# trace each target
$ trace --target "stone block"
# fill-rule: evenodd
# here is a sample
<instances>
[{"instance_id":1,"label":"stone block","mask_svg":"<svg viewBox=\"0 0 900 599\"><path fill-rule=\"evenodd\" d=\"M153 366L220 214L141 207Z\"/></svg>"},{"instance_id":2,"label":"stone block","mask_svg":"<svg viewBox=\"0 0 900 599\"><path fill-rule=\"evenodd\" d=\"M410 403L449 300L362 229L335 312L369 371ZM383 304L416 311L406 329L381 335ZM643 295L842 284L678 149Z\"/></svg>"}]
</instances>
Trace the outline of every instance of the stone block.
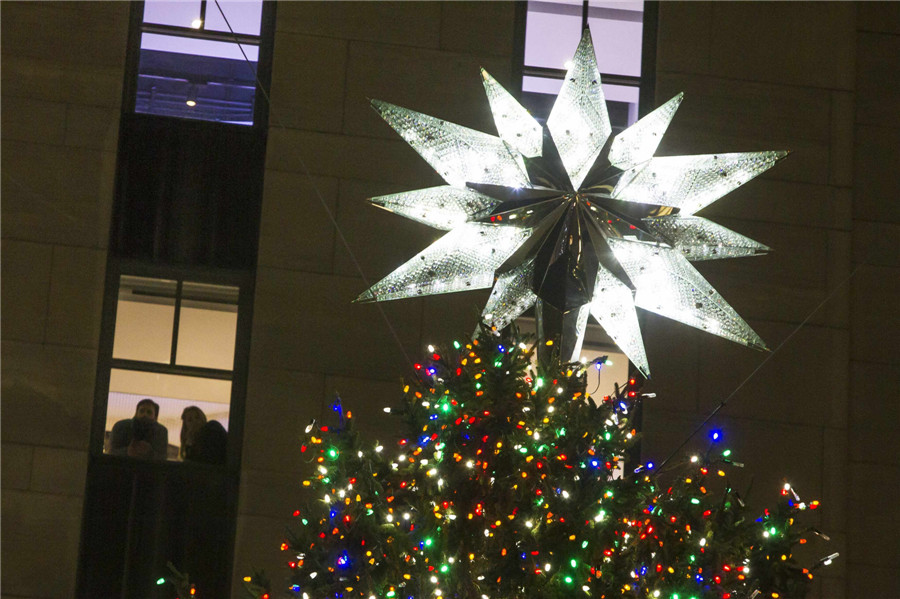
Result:
<instances>
[{"instance_id":1,"label":"stone block","mask_svg":"<svg viewBox=\"0 0 900 599\"><path fill-rule=\"evenodd\" d=\"M258 262L261 266L315 272L328 273L332 272L335 237L334 227L328 213L335 214L338 190L338 180L332 178L320 177L308 177L304 174L273 170L267 170L265 177L260 233Z\"/></svg>"},{"instance_id":2,"label":"stone block","mask_svg":"<svg viewBox=\"0 0 900 599\"><path fill-rule=\"evenodd\" d=\"M87 148L112 153L117 152L118 140L118 129L120 114L118 107L89 106L76 104L69 104L66 108L65 136L64 143L68 146Z\"/></svg>"},{"instance_id":3,"label":"stone block","mask_svg":"<svg viewBox=\"0 0 900 599\"><path fill-rule=\"evenodd\" d=\"M379 305L350 303L366 288L361 280L356 278L300 273L260 268L257 275L254 330L251 348L251 369L260 365L304 372L356 375L362 370L375 379L394 380L410 361L406 356L416 354L421 316L421 302L414 300L386 302ZM390 329L379 312L379 306L390 323Z\"/></svg>"},{"instance_id":4,"label":"stone block","mask_svg":"<svg viewBox=\"0 0 900 599\"><path fill-rule=\"evenodd\" d=\"M275 369L257 365L249 372L243 440L243 467L257 471L269 470L283 473L287 476L295 476L304 471L305 461L300 450L305 428L313 418L319 418L321 414L324 375Z\"/></svg>"},{"instance_id":5,"label":"stone block","mask_svg":"<svg viewBox=\"0 0 900 599\"><path fill-rule=\"evenodd\" d=\"M802 3L713 3L710 30L710 72L723 77L738 77L748 80L774 82L788 85L850 90L854 89L855 30L856 6L851 3L836 3L822 6ZM691 28L682 29L682 35L691 36Z\"/></svg>"},{"instance_id":6,"label":"stone block","mask_svg":"<svg viewBox=\"0 0 900 599\"><path fill-rule=\"evenodd\" d=\"M900 267L900 223L888 223L863 220L855 220L852 237L853 241L853 259L855 263L863 263L874 266L895 267Z\"/></svg>"},{"instance_id":7,"label":"stone block","mask_svg":"<svg viewBox=\"0 0 900 599\"><path fill-rule=\"evenodd\" d=\"M699 342L704 333L675 321L652 313L639 310L638 312L646 351L650 365L651 377L645 384L644 391L657 393L657 398L649 401L647 405L652 404L654 408L663 408L668 411L694 413L698 407L697 400L701 387L700 374L702 370L699 351Z\"/></svg>"},{"instance_id":8,"label":"stone block","mask_svg":"<svg viewBox=\"0 0 900 599\"><path fill-rule=\"evenodd\" d=\"M849 446L852 442L852 437L847 428L827 427L822 429L823 463L822 473L823 477L821 519L823 530L835 540L839 534L844 547L828 551L841 551L843 556L846 552L846 534L848 517L847 492L847 482L851 468ZM845 572L845 559L838 568L829 569L829 575L843 576Z\"/></svg>"},{"instance_id":9,"label":"stone block","mask_svg":"<svg viewBox=\"0 0 900 599\"><path fill-rule=\"evenodd\" d=\"M40 442L55 447L86 450L88 446L97 358L96 351L83 349L9 341L2 343L2 384L3 406L2 437L5 442L34 444L39 430Z\"/></svg>"},{"instance_id":10,"label":"stone block","mask_svg":"<svg viewBox=\"0 0 900 599\"><path fill-rule=\"evenodd\" d=\"M240 597L244 592L243 578L259 571L263 571L272 584L273 589L287 588L286 579L289 571L286 554L280 550L280 544L284 536L286 527L290 525L290 519L286 517L271 518L252 515L241 515L237 517L234 565L231 597Z\"/></svg>"},{"instance_id":11,"label":"stone block","mask_svg":"<svg viewBox=\"0 0 900 599\"><path fill-rule=\"evenodd\" d=\"M43 343L46 329L52 262L52 246L3 238L2 245L2 273L3 277L2 294L2 339L25 341Z\"/></svg>"},{"instance_id":12,"label":"stone block","mask_svg":"<svg viewBox=\"0 0 900 599\"><path fill-rule=\"evenodd\" d=\"M856 598L880 597L884 598L893 597L900 597L900 579L897 575L897 567L882 567L874 566L864 563L849 563L848 570L847 586L851 597Z\"/></svg>"},{"instance_id":13,"label":"stone block","mask_svg":"<svg viewBox=\"0 0 900 599\"><path fill-rule=\"evenodd\" d=\"M900 115L893 109L900 101L900 82L898 78L890 75L900 70L900 35L880 33L864 33L860 32L857 43L858 59L857 64L856 123L884 127L900 127Z\"/></svg>"},{"instance_id":14,"label":"stone block","mask_svg":"<svg viewBox=\"0 0 900 599\"><path fill-rule=\"evenodd\" d=\"M852 361L850 365L849 428L849 455L852 460L858 462L869 462L900 466L900 438L897 434L897 424L900 420L900 404L896 401L897 383L900 379L900 365L892 365L881 363Z\"/></svg>"},{"instance_id":15,"label":"stone block","mask_svg":"<svg viewBox=\"0 0 900 599\"><path fill-rule=\"evenodd\" d=\"M777 225L718 218L714 221L773 248L767 255L749 258L695 262L694 266L744 318L797 322L810 318L811 323L845 327L847 323L847 298L849 291L848 286L839 286L850 273L850 235L842 231ZM822 308L811 313L832 291L836 292Z\"/></svg>"},{"instance_id":16,"label":"stone block","mask_svg":"<svg viewBox=\"0 0 900 599\"><path fill-rule=\"evenodd\" d=\"M847 230L851 229L852 192L848 189L841 189L830 185L814 184L773 179L764 175L748 182L702 210L699 215L717 221L727 218L795 226L803 226ZM785 160L789 161L794 158L790 156Z\"/></svg>"},{"instance_id":17,"label":"stone block","mask_svg":"<svg viewBox=\"0 0 900 599\"><path fill-rule=\"evenodd\" d=\"M286 129L270 129L267 147L267 169L294 172L306 172L305 164L311 174L336 178L361 179L402 184L407 190L444 184L438 175L403 141L398 137L394 140L359 137Z\"/></svg>"},{"instance_id":18,"label":"stone block","mask_svg":"<svg viewBox=\"0 0 900 599\"><path fill-rule=\"evenodd\" d=\"M417 361L424 356L428 345L449 345L454 340L465 341L471 338L476 329L490 294L490 289L479 290L423 297L423 309L422 335L419 353L416 357Z\"/></svg>"},{"instance_id":19,"label":"stone block","mask_svg":"<svg viewBox=\"0 0 900 599\"><path fill-rule=\"evenodd\" d=\"M371 286L411 258L446 233L366 203L366 198L401 192L413 188L396 185L385 185L369 181L351 180L341 180L337 212L338 227L349 246L349 250L339 238L334 243L334 272L346 276L361 276L360 270Z\"/></svg>"},{"instance_id":20,"label":"stone block","mask_svg":"<svg viewBox=\"0 0 900 599\"><path fill-rule=\"evenodd\" d=\"M440 42L441 4L434 2L418 2L414 3L393 1L379 2L290 2L278 6L277 31L342 39L373 41L385 44L433 48L437 48Z\"/></svg>"},{"instance_id":21,"label":"stone block","mask_svg":"<svg viewBox=\"0 0 900 599\"><path fill-rule=\"evenodd\" d=\"M900 568L900 545L896 542L900 533L900 521L890 516L897 510L895 498L900 486L900 466L891 466L858 462L851 464L849 483L849 502L854 508L852 517L848 521L850 574L852 578L853 565L858 564L894 568L895 572Z\"/></svg>"},{"instance_id":22,"label":"stone block","mask_svg":"<svg viewBox=\"0 0 900 599\"><path fill-rule=\"evenodd\" d=\"M857 124L855 142L853 216L859 220L875 220L885 223L900 223L900 203L894 200L900 196L900 177L896 177L897 169L897 149L900 145L900 128L879 127Z\"/></svg>"},{"instance_id":23,"label":"stone block","mask_svg":"<svg viewBox=\"0 0 900 599\"><path fill-rule=\"evenodd\" d=\"M297 472L242 469L239 496L239 512L240 516L250 515L271 518L279 518L288 523L292 513L302 505L303 493L302 481L307 475ZM280 538L276 537L270 540L276 547L279 543Z\"/></svg>"},{"instance_id":24,"label":"stone block","mask_svg":"<svg viewBox=\"0 0 900 599\"><path fill-rule=\"evenodd\" d=\"M4 142L11 140L51 144L63 144L65 137L65 130L67 106L61 103L23 97L7 96L4 92L0 112L2 119L2 137Z\"/></svg>"},{"instance_id":25,"label":"stone block","mask_svg":"<svg viewBox=\"0 0 900 599\"><path fill-rule=\"evenodd\" d=\"M362 42L351 42L347 70L347 93L344 132L348 134L399 139L398 135L370 107L369 98L378 99L438 118L494 135L496 131L489 109L479 68L483 67L502 84L510 87L510 65L508 59L438 51L400 46L385 46Z\"/></svg>"},{"instance_id":26,"label":"stone block","mask_svg":"<svg viewBox=\"0 0 900 599\"><path fill-rule=\"evenodd\" d=\"M831 125L830 184L850 187L853 183L853 169L854 117L854 98L859 99L859 91L855 96L852 92L838 91L833 91L831 97L832 102Z\"/></svg>"},{"instance_id":27,"label":"stone block","mask_svg":"<svg viewBox=\"0 0 900 599\"><path fill-rule=\"evenodd\" d=\"M515 29L515 18L516 4L509 2L491 2L455 1L441 3L441 18L440 45L441 49L465 53L474 53L509 57L514 53L513 36Z\"/></svg>"},{"instance_id":28,"label":"stone block","mask_svg":"<svg viewBox=\"0 0 900 599\"><path fill-rule=\"evenodd\" d=\"M2 459L0 463L2 467L2 481L0 485L4 490L27 490L30 484L34 454L34 447L30 445L23 445L3 442L2 447Z\"/></svg>"},{"instance_id":29,"label":"stone block","mask_svg":"<svg viewBox=\"0 0 900 599\"><path fill-rule=\"evenodd\" d=\"M657 72L704 73L709 72L711 46L712 2L667 2L659 4L659 18L657 46ZM661 95L657 87L657 104L666 101L670 96Z\"/></svg>"},{"instance_id":30,"label":"stone block","mask_svg":"<svg viewBox=\"0 0 900 599\"><path fill-rule=\"evenodd\" d=\"M864 2L857 5L857 29L861 32L879 32L900 34L900 5L893 2Z\"/></svg>"},{"instance_id":31,"label":"stone block","mask_svg":"<svg viewBox=\"0 0 900 599\"><path fill-rule=\"evenodd\" d=\"M700 344L700 359L702 371L701 393L699 400L701 411L710 410L729 397L726 413L730 416L806 426L847 427L847 410L848 376L846 365L849 359L848 333L844 330L806 325L798 329L792 324L749 321L754 328L773 350L770 354L761 353L711 335L703 335Z\"/></svg>"},{"instance_id":32,"label":"stone block","mask_svg":"<svg viewBox=\"0 0 900 599\"><path fill-rule=\"evenodd\" d=\"M64 496L9 490L4 488L2 492L3 531L2 544L2 567L3 593L13 597L34 597L44 599L68 599L75 596L75 583L81 527L82 501L80 497Z\"/></svg>"},{"instance_id":33,"label":"stone block","mask_svg":"<svg viewBox=\"0 0 900 599\"><path fill-rule=\"evenodd\" d=\"M106 251L75 247L55 246L53 253L53 265L49 293L49 311L46 338L48 343L97 349L99 340L106 264Z\"/></svg>"},{"instance_id":34,"label":"stone block","mask_svg":"<svg viewBox=\"0 0 900 599\"><path fill-rule=\"evenodd\" d=\"M52 447L36 446L34 452L33 469L30 488L34 491L51 494L79 496L84 496L88 457L87 451L56 448Z\"/></svg>"},{"instance_id":35,"label":"stone block","mask_svg":"<svg viewBox=\"0 0 900 599\"><path fill-rule=\"evenodd\" d=\"M67 64L52 60L18 56L4 52L2 59L2 84L5 96L26 97L57 102L109 107L115 108L121 104L123 73L123 66L109 66L97 64ZM124 57L124 44L121 49Z\"/></svg>"},{"instance_id":36,"label":"stone block","mask_svg":"<svg viewBox=\"0 0 900 599\"><path fill-rule=\"evenodd\" d=\"M399 407L402 403L403 377L412 376L411 368L395 372L395 381L374 380L345 376L327 376L325 383L325 391L323 399L324 412L321 416L321 425L331 425L336 422L335 414L330 408L334 401L335 395L339 395L345 412L350 411L357 430L365 441L371 443L379 441L386 447L391 447L393 443L410 434L405 417L384 413L384 407Z\"/></svg>"},{"instance_id":37,"label":"stone block","mask_svg":"<svg viewBox=\"0 0 900 599\"><path fill-rule=\"evenodd\" d=\"M3 236L21 239L85 247L107 247L115 168L115 154L86 149L19 142L6 142L1 165L6 175L3 180Z\"/></svg>"},{"instance_id":38,"label":"stone block","mask_svg":"<svg viewBox=\"0 0 900 599\"><path fill-rule=\"evenodd\" d=\"M831 131L832 92L828 90L734 80L686 74L661 73L657 79L657 95L666 99L685 91L684 101L672 122L658 151L657 155L698 154L775 150L790 150L791 155L761 176L765 178L823 184L829 183Z\"/></svg>"},{"instance_id":39,"label":"stone block","mask_svg":"<svg viewBox=\"0 0 900 599\"><path fill-rule=\"evenodd\" d=\"M896 333L900 328L900 315L896 308L900 301L900 270L894 267L885 267L862 265L854 278L851 293L851 355L854 360L896 365L900 362L900 339Z\"/></svg>"},{"instance_id":40,"label":"stone block","mask_svg":"<svg viewBox=\"0 0 900 599\"><path fill-rule=\"evenodd\" d=\"M269 121L271 125L320 131L340 132L342 125L347 59L347 41L282 32L276 36L272 77L271 104Z\"/></svg>"},{"instance_id":41,"label":"stone block","mask_svg":"<svg viewBox=\"0 0 900 599\"><path fill-rule=\"evenodd\" d=\"M811 599L817 598L820 599L848 599L847 588L846 577L837 577L831 576L829 572L825 571L814 578L814 585L818 585L817 594L811 595Z\"/></svg>"},{"instance_id":42,"label":"stone block","mask_svg":"<svg viewBox=\"0 0 900 599\"><path fill-rule=\"evenodd\" d=\"M5 54L34 58L66 64L106 65L124 67L128 25L128 5L121 5L116 12L105 11L101 14L90 11L73 11L64 3L15 3L4 7L2 31Z\"/></svg>"}]
</instances>

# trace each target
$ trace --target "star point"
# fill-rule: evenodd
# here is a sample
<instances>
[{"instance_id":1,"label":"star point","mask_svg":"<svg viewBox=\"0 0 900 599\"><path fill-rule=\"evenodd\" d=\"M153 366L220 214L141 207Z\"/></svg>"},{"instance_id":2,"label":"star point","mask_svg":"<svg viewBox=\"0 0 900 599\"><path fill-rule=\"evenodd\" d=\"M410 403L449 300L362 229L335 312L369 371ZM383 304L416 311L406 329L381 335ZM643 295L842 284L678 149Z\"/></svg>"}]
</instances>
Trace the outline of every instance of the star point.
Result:
<instances>
[{"instance_id":1,"label":"star point","mask_svg":"<svg viewBox=\"0 0 900 599\"><path fill-rule=\"evenodd\" d=\"M613 138L589 32L585 32L544 129L484 68L481 74L499 138L377 100L372 107L447 181L447 185L370 199L373 204L448 233L359 296L356 301L379 301L493 287L481 319L500 330L534 305L542 337L564 349L563 360L578 359L588 315L592 315L640 371L649 376L649 365L636 313L639 307L753 348L766 348L762 340L690 263L694 261L760 255L770 248L694 214L773 166L788 154L776 151L690 156L655 157L655 152L684 96L680 93Z\"/></svg>"}]
</instances>

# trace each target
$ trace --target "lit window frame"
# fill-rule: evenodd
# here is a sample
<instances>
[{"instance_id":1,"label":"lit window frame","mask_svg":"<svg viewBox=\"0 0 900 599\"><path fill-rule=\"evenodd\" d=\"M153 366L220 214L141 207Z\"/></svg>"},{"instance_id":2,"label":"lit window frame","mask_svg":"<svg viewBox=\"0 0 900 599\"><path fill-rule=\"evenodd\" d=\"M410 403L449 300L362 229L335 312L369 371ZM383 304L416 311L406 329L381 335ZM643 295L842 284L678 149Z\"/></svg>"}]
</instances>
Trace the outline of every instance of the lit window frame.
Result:
<instances>
[{"instance_id":1,"label":"lit window frame","mask_svg":"<svg viewBox=\"0 0 900 599\"><path fill-rule=\"evenodd\" d=\"M643 16L641 50L641 73L640 77L601 72L601 81L605 84L639 88L638 119L655 109L654 102L656 70L657 31L659 4L658 0L643 2ZM517 75L515 81L518 86L519 97L522 98L535 92L522 92L523 77L536 77L561 80L565 78L566 72L565 68L552 68L526 65L524 61L525 54L528 1L517 3L514 70ZM581 30L587 29L590 10L589 0L582 0L581 9ZM541 122L547 115L535 115Z\"/></svg>"},{"instance_id":2,"label":"lit window frame","mask_svg":"<svg viewBox=\"0 0 900 599\"><path fill-rule=\"evenodd\" d=\"M197 28L151 23L145 23L143 19L145 2L141 0L131 3L129 35L126 56L126 73L130 74L123 87L122 115L189 122L208 126L268 130L269 103L259 95L267 96L271 85L271 78L274 49L276 4L275 0L262 0L261 18L259 35L235 33L205 29L206 15L210 9L216 10L213 0L197 0L201 6L201 26ZM255 66L255 85L252 124L237 124L207 119L165 115L137 111L138 83L142 37L144 33L181 37L201 40L254 46L258 48L258 56Z\"/></svg>"},{"instance_id":3,"label":"lit window frame","mask_svg":"<svg viewBox=\"0 0 900 599\"><path fill-rule=\"evenodd\" d=\"M656 66L659 0L644 0L643 5L643 17L641 51L641 76L637 77L606 73L601 73L601 81L606 84L627 85L639 88L638 119L655 109ZM541 67L526 66L524 62L525 53L528 1L517 2L514 42L515 53L513 66L518 95L524 106L524 97L528 92L522 92L523 77L536 76L564 80L567 70ZM584 347L596 351L608 351L612 353L621 353L615 343L597 323L588 322L584 343ZM529 310L528 316L520 317L517 321L523 330L534 330L534 318ZM588 27L589 0L582 0L581 11L582 31ZM646 316L639 312L638 317L642 327ZM629 361L629 374L636 371L634 365ZM542 122L547 116L534 115L536 119ZM640 449L635 450L639 456Z\"/></svg>"},{"instance_id":4,"label":"lit window frame","mask_svg":"<svg viewBox=\"0 0 900 599\"><path fill-rule=\"evenodd\" d=\"M228 447L225 468L229 471L238 471L240 467L240 449L242 445L250 344L250 337L255 278L251 271L157 265L131 260L118 259L110 261L107 268L94 395L94 407L91 432L90 454L105 459L122 459L103 453L112 370L125 370L230 381L231 393L228 405ZM169 364L136 360L113 358L121 276L131 276L179 281L178 290L184 282L231 286L238 289L234 358L231 370L182 365L174 362L174 352ZM177 351L177 322L173 322L173 352Z\"/></svg>"}]
</instances>

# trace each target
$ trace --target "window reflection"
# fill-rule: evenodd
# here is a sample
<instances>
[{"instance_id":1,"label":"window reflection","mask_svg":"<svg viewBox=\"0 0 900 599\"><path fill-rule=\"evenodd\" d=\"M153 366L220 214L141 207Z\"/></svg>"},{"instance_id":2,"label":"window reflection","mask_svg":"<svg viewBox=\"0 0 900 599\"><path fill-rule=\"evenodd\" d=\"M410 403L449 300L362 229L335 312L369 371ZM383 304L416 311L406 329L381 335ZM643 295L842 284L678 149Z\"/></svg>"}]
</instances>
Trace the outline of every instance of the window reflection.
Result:
<instances>
[{"instance_id":1,"label":"window reflection","mask_svg":"<svg viewBox=\"0 0 900 599\"><path fill-rule=\"evenodd\" d=\"M262 7L262 1L227 1L209 2L202 0L197 2L175 2L149 1L145 3L142 27L135 107L135 112L242 125L253 125L257 65L258 61Z\"/></svg>"},{"instance_id":2,"label":"window reflection","mask_svg":"<svg viewBox=\"0 0 900 599\"><path fill-rule=\"evenodd\" d=\"M238 312L239 287L226 285L122 275L120 280L112 366L110 373L104 452L136 458L194 461L222 464L225 459Z\"/></svg>"},{"instance_id":3,"label":"window reflection","mask_svg":"<svg viewBox=\"0 0 900 599\"><path fill-rule=\"evenodd\" d=\"M171 356L171 344L175 310L176 281L129 276L122 276L120 284L117 307L117 314L113 352L113 359L124 359L158 363L169 363Z\"/></svg>"},{"instance_id":4,"label":"window reflection","mask_svg":"<svg viewBox=\"0 0 900 599\"><path fill-rule=\"evenodd\" d=\"M539 121L543 121L549 114L582 34L582 27L586 23L591 32L613 131L617 133L637 121L638 116L642 50L643 20L643 2L625 1L589 1L585 15L585 3L579 0L529 0L527 10L523 78L522 83L523 103Z\"/></svg>"}]
</instances>

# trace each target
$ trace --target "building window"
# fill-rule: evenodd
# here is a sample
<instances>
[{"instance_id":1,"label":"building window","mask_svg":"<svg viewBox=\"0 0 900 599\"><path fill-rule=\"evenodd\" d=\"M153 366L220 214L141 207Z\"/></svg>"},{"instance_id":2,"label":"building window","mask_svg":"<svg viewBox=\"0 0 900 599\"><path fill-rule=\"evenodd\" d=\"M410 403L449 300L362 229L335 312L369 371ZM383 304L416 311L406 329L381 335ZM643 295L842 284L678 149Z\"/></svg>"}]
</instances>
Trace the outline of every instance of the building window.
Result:
<instances>
[{"instance_id":1,"label":"building window","mask_svg":"<svg viewBox=\"0 0 900 599\"><path fill-rule=\"evenodd\" d=\"M140 113L245 125L253 125L256 94L263 0L210 0L182 1L148 0L144 4L143 16L140 29L140 50L134 111Z\"/></svg>"},{"instance_id":2,"label":"building window","mask_svg":"<svg viewBox=\"0 0 900 599\"><path fill-rule=\"evenodd\" d=\"M520 46L522 61L522 87L521 102L541 124L550 113L585 28L590 30L614 136L636 122L647 110L652 101L655 67L656 3L630 0L528 0L525 7L524 47ZM628 359L599 325L589 322L581 355L583 360L592 361L604 355L609 359L599 368L593 367L589 370L587 391L596 398L614 394L616 384L622 385L628 381L632 367ZM520 318L518 324L523 331L534 331L533 318Z\"/></svg>"},{"instance_id":3,"label":"building window","mask_svg":"<svg viewBox=\"0 0 900 599\"><path fill-rule=\"evenodd\" d=\"M546 119L567 71L567 63L574 54L584 28L589 28L591 32L611 121L613 132L617 133L638 120L641 90L644 2L582 0L529 0L527 4L522 89L522 102L539 120Z\"/></svg>"},{"instance_id":4,"label":"building window","mask_svg":"<svg viewBox=\"0 0 900 599\"><path fill-rule=\"evenodd\" d=\"M104 453L127 455L112 432L117 422L132 418L139 401L148 397L159 406L157 422L166 428L168 433L167 459L172 460L192 459L197 430L190 423L182 436L183 417L198 414L208 423L215 421L228 432L238 317L239 288L231 285L203 283L184 279L154 278L122 274L119 278L105 426ZM215 451L215 455L204 453L200 461L211 461L215 456L224 460L224 446L202 450Z\"/></svg>"},{"instance_id":5,"label":"building window","mask_svg":"<svg viewBox=\"0 0 900 599\"><path fill-rule=\"evenodd\" d=\"M582 360L589 363L597 360L604 356L606 360L593 365L587 371L587 391L590 396L599 399L605 396L614 396L616 385L623 386L629 378L629 359L612 343L595 343L587 340L581 353Z\"/></svg>"}]
</instances>

